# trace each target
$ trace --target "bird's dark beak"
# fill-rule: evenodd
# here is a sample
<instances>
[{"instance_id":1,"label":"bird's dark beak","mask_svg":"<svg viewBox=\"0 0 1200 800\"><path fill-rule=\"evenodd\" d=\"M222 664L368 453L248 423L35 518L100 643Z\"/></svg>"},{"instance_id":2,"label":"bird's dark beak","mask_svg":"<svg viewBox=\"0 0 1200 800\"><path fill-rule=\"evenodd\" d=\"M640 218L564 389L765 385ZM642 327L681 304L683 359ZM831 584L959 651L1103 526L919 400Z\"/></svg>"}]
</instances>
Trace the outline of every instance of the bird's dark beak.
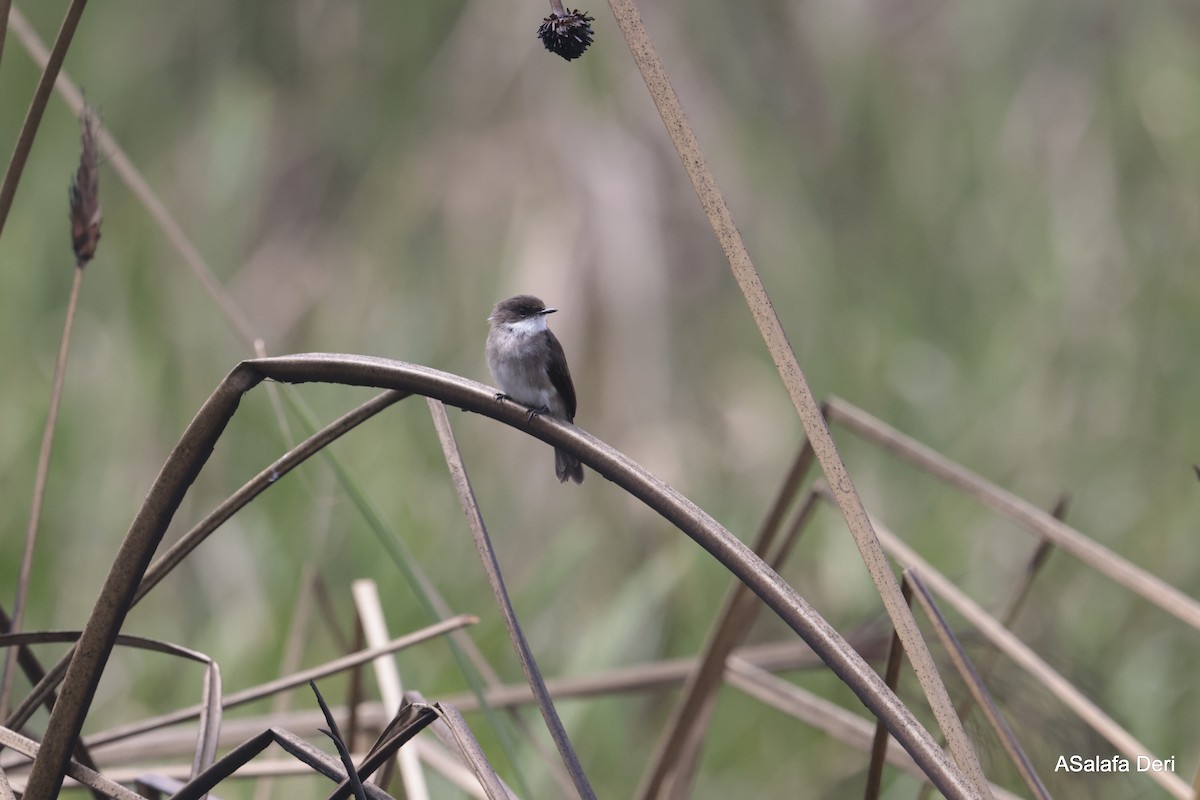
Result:
<instances>
[{"instance_id":1,"label":"bird's dark beak","mask_svg":"<svg viewBox=\"0 0 1200 800\"><path fill-rule=\"evenodd\" d=\"M555 308L547 308L538 313L542 314L540 315L545 315L549 314L554 313L559 309Z\"/></svg>"}]
</instances>

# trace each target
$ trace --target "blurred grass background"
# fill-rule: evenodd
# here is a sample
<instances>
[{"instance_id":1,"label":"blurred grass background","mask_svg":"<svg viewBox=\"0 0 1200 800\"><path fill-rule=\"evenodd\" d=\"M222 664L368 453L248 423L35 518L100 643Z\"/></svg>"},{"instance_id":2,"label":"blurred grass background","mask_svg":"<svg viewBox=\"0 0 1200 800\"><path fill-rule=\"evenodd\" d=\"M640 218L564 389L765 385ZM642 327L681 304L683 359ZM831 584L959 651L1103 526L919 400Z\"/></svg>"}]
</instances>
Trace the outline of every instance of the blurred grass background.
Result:
<instances>
[{"instance_id":1,"label":"blurred grass background","mask_svg":"<svg viewBox=\"0 0 1200 800\"><path fill-rule=\"evenodd\" d=\"M1182 2L765 2L747 5L665 1L641 9L817 395L839 394L1039 505L1071 493L1070 523L1194 596L1200 589L1196 339L1200 336L1200 7ZM488 380L481 351L491 304L517 291L537 294L562 310L551 320L568 353L580 396L578 423L672 483L746 540L799 444L801 429L607 8L594 5L596 44L580 62L563 63L533 38L543 4L296 2L153 4L114 0L88 8L65 65L259 331L269 352L337 351L389 356ZM104 237L83 285L26 628L80 628L132 516L179 433L220 378L249 352L133 196L103 170ZM514 599L546 673L576 673L695 652L719 605L727 579L703 552L593 474L580 489L555 483L549 447L457 411L451 416ZM313 462L238 515L130 617L126 630L176 641L216 657L231 690L274 676L303 564L317 563L348 621L352 578L378 579L396 632L425 623L398 573L323 465ZM0 587L10 603L71 268L64 190L78 157L78 125L59 99L52 100L0 245L0 348L8 377L0 394ZM1195 673L1197 636L1059 555L1018 631L1190 781L1200 749ZM458 611L481 613L480 641L510 679L520 678L452 491L424 403L406 401L333 447ZM843 434L844 455L869 507L987 605L1001 603L1034 543L1024 534ZM697 797L721 797L750 785L763 797L838 796L866 761L727 689L704 761ZM598 792L615 797L632 793L672 695L564 703L568 727ZM843 631L879 614L878 601L839 518L825 512L784 575ZM175 536L287 446L263 392L250 396L177 517ZM89 729L197 696L158 656L119 656L128 677L107 674ZM0 67L0 144L10 150L38 73L10 35ZM433 698L462 688L442 644L401 655L407 685ZM369 396L362 390L303 386L301 393L327 420ZM65 3L20 5L46 40L56 31ZM307 662L332 657L330 638L315 628ZM1117 781L1092 788L1093 796L1134 796Z\"/></svg>"}]
</instances>

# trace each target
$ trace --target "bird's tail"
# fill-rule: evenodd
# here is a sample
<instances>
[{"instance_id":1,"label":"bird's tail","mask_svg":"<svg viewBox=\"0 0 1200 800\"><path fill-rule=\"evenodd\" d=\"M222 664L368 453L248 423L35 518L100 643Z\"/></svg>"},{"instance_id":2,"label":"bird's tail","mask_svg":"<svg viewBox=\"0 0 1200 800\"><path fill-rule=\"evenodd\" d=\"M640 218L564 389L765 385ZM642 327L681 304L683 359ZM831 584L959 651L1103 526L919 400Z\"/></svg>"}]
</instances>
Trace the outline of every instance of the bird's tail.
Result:
<instances>
[{"instance_id":1,"label":"bird's tail","mask_svg":"<svg viewBox=\"0 0 1200 800\"><path fill-rule=\"evenodd\" d=\"M555 452L555 467L556 475L561 482L565 482L569 479L578 484L582 483L584 476L582 464L574 457L565 451L556 449Z\"/></svg>"}]
</instances>

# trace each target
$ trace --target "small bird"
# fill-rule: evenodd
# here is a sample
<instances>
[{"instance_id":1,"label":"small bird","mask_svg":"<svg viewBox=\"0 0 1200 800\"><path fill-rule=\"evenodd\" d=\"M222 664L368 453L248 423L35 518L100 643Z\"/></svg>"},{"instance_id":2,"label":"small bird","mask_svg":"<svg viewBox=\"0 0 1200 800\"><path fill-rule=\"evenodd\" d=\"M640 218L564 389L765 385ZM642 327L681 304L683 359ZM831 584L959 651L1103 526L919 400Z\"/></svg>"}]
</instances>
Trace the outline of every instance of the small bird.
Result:
<instances>
[{"instance_id":1,"label":"small bird","mask_svg":"<svg viewBox=\"0 0 1200 800\"><path fill-rule=\"evenodd\" d=\"M490 372L502 391L496 396L498 400L513 400L529 408L529 419L543 413L573 424L576 408L576 395L563 348L547 324L547 315L556 312L557 308L547 308L542 300L530 295L518 295L497 303L488 319L490 327L486 344L486 358ZM561 483L569 478L578 484L584 480L582 464L566 451L555 449L555 472Z\"/></svg>"}]
</instances>

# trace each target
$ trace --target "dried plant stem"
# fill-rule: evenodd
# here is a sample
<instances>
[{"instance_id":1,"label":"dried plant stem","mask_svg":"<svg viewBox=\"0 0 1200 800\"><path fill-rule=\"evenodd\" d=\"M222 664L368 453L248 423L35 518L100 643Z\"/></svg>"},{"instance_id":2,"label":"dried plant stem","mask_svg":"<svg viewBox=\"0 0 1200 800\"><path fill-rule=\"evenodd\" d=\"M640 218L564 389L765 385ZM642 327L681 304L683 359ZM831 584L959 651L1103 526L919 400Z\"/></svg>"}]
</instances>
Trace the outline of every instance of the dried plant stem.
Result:
<instances>
[{"instance_id":1,"label":"dried plant stem","mask_svg":"<svg viewBox=\"0 0 1200 800\"><path fill-rule=\"evenodd\" d=\"M841 511L896 630L955 759L980 796L988 796L987 783L975 753L908 606L903 602L899 586L873 530L864 506L856 490L752 260L661 61L641 19L634 0L608 0L613 13L715 233L819 461ZM659 796L660 784L645 787L639 795L644 800Z\"/></svg>"},{"instance_id":2,"label":"dried plant stem","mask_svg":"<svg viewBox=\"0 0 1200 800\"><path fill-rule=\"evenodd\" d=\"M71 0L53 47L47 55L41 76L31 101L0 189L0 232L3 231L15 194L49 98L86 4L86 0ZM15 17L18 12L12 8L11 15Z\"/></svg>"},{"instance_id":3,"label":"dried plant stem","mask_svg":"<svg viewBox=\"0 0 1200 800\"><path fill-rule=\"evenodd\" d=\"M78 264L75 268L60 345L55 366L47 416L38 457L29 519L27 526L12 617L9 630L14 633L21 632L37 537L44 500L54 436L65 376L66 365L74 319L76 314L84 271L83 264ZM15 672L14 667L17 650L11 647L5 654L3 676L0 682L0 718L6 717L9 697Z\"/></svg>"},{"instance_id":4,"label":"dried plant stem","mask_svg":"<svg viewBox=\"0 0 1200 800\"><path fill-rule=\"evenodd\" d=\"M443 453L490 585L528 683L533 691L540 711L580 798L594 800L595 794L572 746L508 596L497 558L472 490L444 404L432 398L426 398L443 449Z\"/></svg>"}]
</instances>

